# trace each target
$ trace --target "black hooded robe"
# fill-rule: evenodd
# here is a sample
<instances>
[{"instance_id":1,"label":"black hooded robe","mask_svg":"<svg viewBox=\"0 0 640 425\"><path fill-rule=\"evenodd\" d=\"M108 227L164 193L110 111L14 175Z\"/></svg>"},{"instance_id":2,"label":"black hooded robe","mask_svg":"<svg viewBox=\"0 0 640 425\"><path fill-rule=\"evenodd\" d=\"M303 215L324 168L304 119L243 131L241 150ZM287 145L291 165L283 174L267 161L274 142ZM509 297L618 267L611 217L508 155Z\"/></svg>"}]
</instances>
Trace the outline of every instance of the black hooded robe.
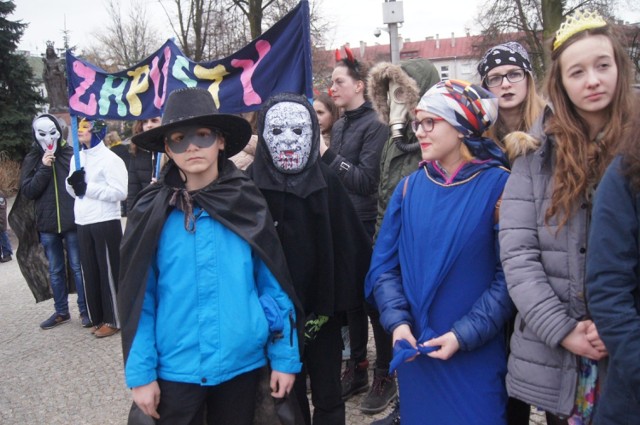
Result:
<instances>
[{"instance_id":1,"label":"black hooded robe","mask_svg":"<svg viewBox=\"0 0 640 425\"><path fill-rule=\"evenodd\" d=\"M320 133L314 110L306 99L298 95L280 94L268 100L258 118L259 140L254 161L248 172L266 199L283 247L296 292L307 316L311 314L333 316L340 312L345 312L362 305L364 297L364 280L370 264L372 241L368 236L339 177L327 166L319 160ZM266 111L279 102L290 102L302 104L310 112L313 137L310 157L304 169L296 174L287 174L279 172L274 165L262 133L264 126Z\"/></svg>"}]
</instances>

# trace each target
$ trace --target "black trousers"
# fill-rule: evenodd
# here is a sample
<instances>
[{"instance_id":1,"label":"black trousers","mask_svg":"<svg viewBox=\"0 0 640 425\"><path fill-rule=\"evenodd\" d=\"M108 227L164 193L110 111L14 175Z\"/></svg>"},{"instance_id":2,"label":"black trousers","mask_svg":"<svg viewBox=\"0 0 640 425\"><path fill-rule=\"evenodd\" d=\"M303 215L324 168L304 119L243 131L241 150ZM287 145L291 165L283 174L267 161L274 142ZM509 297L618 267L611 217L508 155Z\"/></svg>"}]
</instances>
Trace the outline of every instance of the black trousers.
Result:
<instances>
[{"instance_id":1,"label":"black trousers","mask_svg":"<svg viewBox=\"0 0 640 425\"><path fill-rule=\"evenodd\" d=\"M77 226L78 240L80 251L80 258L83 270L86 302L90 318L94 325L105 323L117 328L121 328L117 313L116 297L119 268L119 248L122 236L122 227L119 219L91 224Z\"/></svg>"},{"instance_id":2,"label":"black trousers","mask_svg":"<svg viewBox=\"0 0 640 425\"><path fill-rule=\"evenodd\" d=\"M296 377L294 391L301 408L306 425L311 425L310 407L307 402L306 387L306 375L308 374L310 378L312 402L314 407L313 420L313 425L345 425L345 405L341 395L341 385L340 380L342 356L342 350L341 321L335 317L331 317L328 322L323 325L314 340L306 344L304 352L302 371Z\"/></svg>"},{"instance_id":3,"label":"black trousers","mask_svg":"<svg viewBox=\"0 0 640 425\"><path fill-rule=\"evenodd\" d=\"M376 361L375 365L377 368L388 369L392 356L392 336L386 332L380 323L380 315L377 310L365 302L362 307L347 313L348 319L350 339L351 359L357 363L366 359L367 353L368 331L368 324L370 319L373 332L376 354Z\"/></svg>"},{"instance_id":4,"label":"black trousers","mask_svg":"<svg viewBox=\"0 0 640 425\"><path fill-rule=\"evenodd\" d=\"M529 404L515 398L509 397L507 404L507 421L508 425L529 425L530 419L530 408Z\"/></svg>"},{"instance_id":5,"label":"black trousers","mask_svg":"<svg viewBox=\"0 0 640 425\"><path fill-rule=\"evenodd\" d=\"M547 423L547 425L568 425L568 420L566 419L562 419L548 412L545 412L546 419Z\"/></svg>"},{"instance_id":6,"label":"black trousers","mask_svg":"<svg viewBox=\"0 0 640 425\"><path fill-rule=\"evenodd\" d=\"M347 320L349 328L351 359L358 363L365 360L367 355L368 330L369 318L371 321L376 353L376 368L388 369L392 356L392 336L385 331L379 321L380 316L378 311L367 303L365 301L362 306L347 313ZM375 220L370 220L362 222L366 230L372 241L375 230Z\"/></svg>"},{"instance_id":7,"label":"black trousers","mask_svg":"<svg viewBox=\"0 0 640 425\"><path fill-rule=\"evenodd\" d=\"M156 421L156 425L229 425L251 425L253 421L258 383L259 368L215 386L207 386L158 380L161 394L158 412L160 419Z\"/></svg>"}]
</instances>

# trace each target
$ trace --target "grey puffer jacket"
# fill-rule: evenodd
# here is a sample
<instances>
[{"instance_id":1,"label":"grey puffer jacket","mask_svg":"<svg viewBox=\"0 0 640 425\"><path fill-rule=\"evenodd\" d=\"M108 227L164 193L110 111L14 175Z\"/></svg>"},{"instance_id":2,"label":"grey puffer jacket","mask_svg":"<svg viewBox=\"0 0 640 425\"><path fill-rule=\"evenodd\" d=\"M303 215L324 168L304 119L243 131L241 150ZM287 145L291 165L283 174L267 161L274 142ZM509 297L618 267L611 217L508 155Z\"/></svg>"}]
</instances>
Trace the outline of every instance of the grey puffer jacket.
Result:
<instances>
[{"instance_id":1,"label":"grey puffer jacket","mask_svg":"<svg viewBox=\"0 0 640 425\"><path fill-rule=\"evenodd\" d=\"M577 357L559 344L587 314L585 303L585 268L590 205L584 199L559 233L556 216L545 224L545 213L549 206L552 192L555 143L553 137L543 134L541 121L531 134L540 141L540 147L516 159L503 195L500 211L500 234L501 258L510 295L518 310L511 346L506 383L509 395L557 415L569 415L574 405L577 377Z\"/></svg>"}]
</instances>

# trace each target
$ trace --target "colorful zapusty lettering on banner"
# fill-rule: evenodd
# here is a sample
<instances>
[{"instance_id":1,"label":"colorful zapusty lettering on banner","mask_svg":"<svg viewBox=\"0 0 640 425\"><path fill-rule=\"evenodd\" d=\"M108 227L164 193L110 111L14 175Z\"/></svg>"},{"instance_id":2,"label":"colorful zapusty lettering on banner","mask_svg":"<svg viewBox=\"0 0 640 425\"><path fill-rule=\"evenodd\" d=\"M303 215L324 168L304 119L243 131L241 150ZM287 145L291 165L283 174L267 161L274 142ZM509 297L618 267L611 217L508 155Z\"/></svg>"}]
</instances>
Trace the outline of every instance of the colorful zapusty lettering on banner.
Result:
<instances>
[{"instance_id":1,"label":"colorful zapusty lettering on banner","mask_svg":"<svg viewBox=\"0 0 640 425\"><path fill-rule=\"evenodd\" d=\"M312 97L311 55L310 46L308 1L302 0L294 9L258 38L229 57L217 61L198 63L192 61L183 54L173 41L168 40L151 56L129 69L113 73L109 73L73 55L69 50L66 54L70 113L74 115L96 118L127 120L145 119L160 116L168 93L179 88L199 86L210 91L220 111L227 113L237 113L256 110L262 102L275 93L292 92Z\"/></svg>"}]
</instances>

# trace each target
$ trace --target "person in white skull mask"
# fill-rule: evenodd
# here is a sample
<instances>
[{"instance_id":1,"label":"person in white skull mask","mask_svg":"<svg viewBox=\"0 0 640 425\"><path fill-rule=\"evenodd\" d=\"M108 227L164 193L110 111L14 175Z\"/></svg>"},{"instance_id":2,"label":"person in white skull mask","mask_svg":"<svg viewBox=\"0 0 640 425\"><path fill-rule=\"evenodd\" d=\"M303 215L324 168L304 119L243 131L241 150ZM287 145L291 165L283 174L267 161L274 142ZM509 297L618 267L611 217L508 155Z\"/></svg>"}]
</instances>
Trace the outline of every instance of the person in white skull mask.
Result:
<instances>
[{"instance_id":1,"label":"person in white skull mask","mask_svg":"<svg viewBox=\"0 0 640 425\"><path fill-rule=\"evenodd\" d=\"M310 377L314 408L313 425L345 425L345 406L341 396L340 378L342 355L341 327L346 312L363 303L363 280L368 268L371 251L370 240L340 179L332 169L320 160L320 130L317 117L311 103L303 96L285 93L270 98L264 105L258 116L258 143L254 161L248 172L265 197L284 251L296 294L303 306L305 318L305 346L302 371L296 379L293 392L300 403L306 425L312 424L309 405L306 401L306 374Z\"/></svg>"},{"instance_id":2,"label":"person in white skull mask","mask_svg":"<svg viewBox=\"0 0 640 425\"><path fill-rule=\"evenodd\" d=\"M310 124L310 113L303 105L291 102L285 102L274 105L266 114L263 136L277 170L289 174L298 173L305 167L310 157L312 141L312 130Z\"/></svg>"},{"instance_id":3,"label":"person in white skull mask","mask_svg":"<svg viewBox=\"0 0 640 425\"><path fill-rule=\"evenodd\" d=\"M69 290L75 285L78 295L77 299L81 325L86 328L91 326L86 304L77 233L73 208L74 200L64 189L74 149L63 138L63 124L53 115L43 114L35 118L32 124L34 142L22 165L19 194L14 205L23 205L22 197L34 201L35 223L31 222L33 218L25 214L25 210L18 207L15 218L22 223L16 232L20 241L18 260L25 273L25 277L37 300L41 301L50 297L49 284L42 285L37 277L40 266L34 251L40 249L30 241L39 240L48 260L49 277L55 312L46 320L40 324L42 329L49 329L70 321L70 313L67 299ZM68 260L72 276L67 276L65 258ZM36 229L39 235L34 238L32 234ZM74 282L70 286L67 281Z\"/></svg>"},{"instance_id":4,"label":"person in white skull mask","mask_svg":"<svg viewBox=\"0 0 640 425\"><path fill-rule=\"evenodd\" d=\"M57 142L61 137L61 132L58 128L58 125L47 116L42 116L37 118L33 123L33 128L34 136L42 148L46 155L49 154L53 155L57 148Z\"/></svg>"}]
</instances>

